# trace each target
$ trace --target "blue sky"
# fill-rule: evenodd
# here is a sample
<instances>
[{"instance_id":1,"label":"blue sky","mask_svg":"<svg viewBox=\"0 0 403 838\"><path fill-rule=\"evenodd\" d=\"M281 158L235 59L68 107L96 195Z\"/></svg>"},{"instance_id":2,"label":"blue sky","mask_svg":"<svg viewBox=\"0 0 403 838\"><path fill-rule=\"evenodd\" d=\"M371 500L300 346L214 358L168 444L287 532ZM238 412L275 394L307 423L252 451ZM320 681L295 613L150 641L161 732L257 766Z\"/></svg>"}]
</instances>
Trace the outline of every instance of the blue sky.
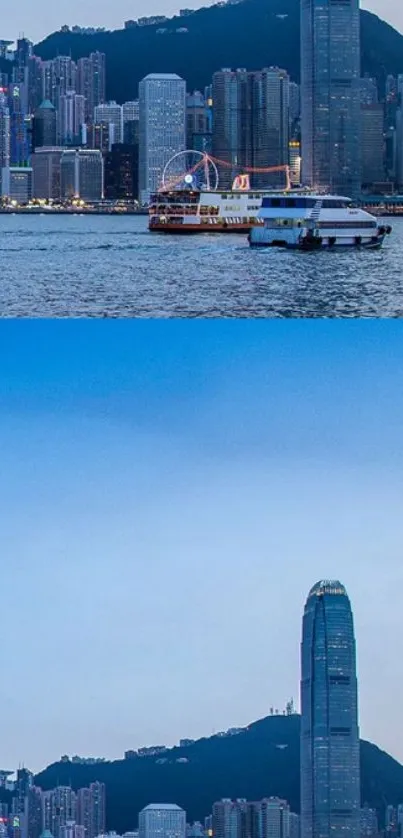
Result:
<instances>
[{"instance_id":1,"label":"blue sky","mask_svg":"<svg viewBox=\"0 0 403 838\"><path fill-rule=\"evenodd\" d=\"M70 0L67 7L49 0L37 0L33 6L32 0L19 0L19 3L8 8L6 21L3 25L2 37L16 38L20 32L37 41L66 23L91 26L101 25L111 28L122 28L124 20L147 14L173 14L179 10L181 4L171 0L141 0L137 2L130 0L117 0L112 4L103 0ZM375 12L403 32L403 9L400 0L367 0L362 3L363 7ZM210 5L211 0L189 0L186 7L197 8L203 5Z\"/></svg>"},{"instance_id":2,"label":"blue sky","mask_svg":"<svg viewBox=\"0 0 403 838\"><path fill-rule=\"evenodd\" d=\"M2 552L2 767L15 767L20 761L37 770L63 753L117 757L127 748L211 734L214 730L246 724L298 695L300 622L307 589L320 577L340 577L351 595L357 632L362 734L403 760L401 710L395 698L402 690L401 647L403 404L403 333L400 322L217 321L193 322L2 322L0 330L1 377L0 382L0 520Z\"/></svg>"}]
</instances>

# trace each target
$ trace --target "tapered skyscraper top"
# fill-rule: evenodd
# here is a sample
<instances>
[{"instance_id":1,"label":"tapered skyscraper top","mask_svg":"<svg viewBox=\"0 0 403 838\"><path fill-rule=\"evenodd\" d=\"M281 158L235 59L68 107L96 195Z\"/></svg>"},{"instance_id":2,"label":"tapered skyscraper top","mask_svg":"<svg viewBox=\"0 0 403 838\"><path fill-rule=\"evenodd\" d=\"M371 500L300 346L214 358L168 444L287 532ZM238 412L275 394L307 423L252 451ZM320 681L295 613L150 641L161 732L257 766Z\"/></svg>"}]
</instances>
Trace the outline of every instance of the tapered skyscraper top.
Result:
<instances>
[{"instance_id":1,"label":"tapered skyscraper top","mask_svg":"<svg viewBox=\"0 0 403 838\"><path fill-rule=\"evenodd\" d=\"M344 586L338 581L323 580L316 583L309 592L304 610L301 658L301 838L359 838L360 832L359 814L360 798L359 744L355 642L351 605Z\"/></svg>"}]
</instances>

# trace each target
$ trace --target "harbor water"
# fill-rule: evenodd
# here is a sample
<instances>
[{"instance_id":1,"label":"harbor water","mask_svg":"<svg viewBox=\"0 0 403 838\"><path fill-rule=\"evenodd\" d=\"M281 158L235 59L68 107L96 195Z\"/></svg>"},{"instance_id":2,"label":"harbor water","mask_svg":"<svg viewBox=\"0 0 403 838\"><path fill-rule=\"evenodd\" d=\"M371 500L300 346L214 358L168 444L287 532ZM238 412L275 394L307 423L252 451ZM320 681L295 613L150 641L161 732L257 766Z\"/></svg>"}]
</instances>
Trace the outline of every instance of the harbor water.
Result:
<instances>
[{"instance_id":1,"label":"harbor water","mask_svg":"<svg viewBox=\"0 0 403 838\"><path fill-rule=\"evenodd\" d=\"M280 318L333 317L403 317L403 218L390 219L394 231L380 251L313 252L305 253L273 249L251 250L244 235L217 235L173 236L148 233L146 217L1 215L0 220L0 317L276 317Z\"/></svg>"}]
</instances>

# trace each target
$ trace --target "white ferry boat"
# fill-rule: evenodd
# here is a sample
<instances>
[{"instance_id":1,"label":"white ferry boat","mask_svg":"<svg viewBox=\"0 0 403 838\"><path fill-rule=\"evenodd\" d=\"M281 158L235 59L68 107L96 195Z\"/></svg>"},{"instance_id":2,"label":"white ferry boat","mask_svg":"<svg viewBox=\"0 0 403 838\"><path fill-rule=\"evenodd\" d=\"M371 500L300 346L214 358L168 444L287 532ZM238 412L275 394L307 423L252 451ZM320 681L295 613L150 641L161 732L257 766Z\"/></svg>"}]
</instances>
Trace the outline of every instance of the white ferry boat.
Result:
<instances>
[{"instance_id":1,"label":"white ferry boat","mask_svg":"<svg viewBox=\"0 0 403 838\"><path fill-rule=\"evenodd\" d=\"M149 231L180 234L209 233L242 233L247 234L255 224L263 225L263 219L258 218L258 213L261 208L263 196L269 194L273 194L273 190L267 192L250 189L232 189L224 191L200 190L185 189L181 190L163 190L152 196L149 209Z\"/></svg>"},{"instance_id":2,"label":"white ferry boat","mask_svg":"<svg viewBox=\"0 0 403 838\"><path fill-rule=\"evenodd\" d=\"M386 235L391 232L391 227L385 225L373 215L362 209L355 207L349 198L336 195L289 193L281 196L277 195L264 196L258 218L262 223L252 228L249 234L249 242L252 247L281 247L305 250L311 250L324 248L351 247L380 248Z\"/></svg>"}]
</instances>

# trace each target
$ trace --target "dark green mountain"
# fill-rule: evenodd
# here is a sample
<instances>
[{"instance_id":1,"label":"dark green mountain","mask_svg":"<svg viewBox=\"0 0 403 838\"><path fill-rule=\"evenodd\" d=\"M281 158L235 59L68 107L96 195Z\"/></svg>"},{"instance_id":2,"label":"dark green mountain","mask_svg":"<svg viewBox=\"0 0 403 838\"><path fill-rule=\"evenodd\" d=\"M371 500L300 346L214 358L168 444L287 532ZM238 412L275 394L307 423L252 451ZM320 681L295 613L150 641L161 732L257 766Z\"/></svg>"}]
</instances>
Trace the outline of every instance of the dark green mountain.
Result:
<instances>
[{"instance_id":1,"label":"dark green mountain","mask_svg":"<svg viewBox=\"0 0 403 838\"><path fill-rule=\"evenodd\" d=\"M223 67L244 67L248 69L259 69L265 66L274 65L286 68L296 81L299 76L299 0L245 0L235 5L216 6L201 9L186 17L175 17L161 25L169 30L163 34L157 34L158 26L149 26L90 35L57 32L53 34L36 47L36 52L46 60L60 54L70 54L76 59L96 50L105 51L107 58L107 97L121 102L137 97L138 81L150 72L176 72L187 80L189 90L203 87L210 83L213 72ZM362 72L376 76L381 83L388 73L396 74L403 71L403 36L376 16L366 11L361 11L362 44ZM188 28L188 33L176 33L180 27Z\"/></svg>"},{"instance_id":2,"label":"dark green mountain","mask_svg":"<svg viewBox=\"0 0 403 838\"><path fill-rule=\"evenodd\" d=\"M299 811L299 742L300 716L270 716L252 724L244 732L234 736L204 738L187 747L170 749L164 756L169 761L158 765L156 756L105 763L91 766L67 763L54 763L36 777L36 783L46 790L56 785L70 783L76 789L96 780L105 781L107 788L107 816L108 826L122 832L136 827L138 811L151 802L174 802L184 807L190 821L203 818L211 812L212 802L223 797L257 799L270 795L276 795L288 799L294 811ZM362 801L377 809L382 819L386 803L396 804L403 799L403 766L370 742L361 741ZM188 763L177 763L178 758L188 758Z\"/></svg>"}]
</instances>

